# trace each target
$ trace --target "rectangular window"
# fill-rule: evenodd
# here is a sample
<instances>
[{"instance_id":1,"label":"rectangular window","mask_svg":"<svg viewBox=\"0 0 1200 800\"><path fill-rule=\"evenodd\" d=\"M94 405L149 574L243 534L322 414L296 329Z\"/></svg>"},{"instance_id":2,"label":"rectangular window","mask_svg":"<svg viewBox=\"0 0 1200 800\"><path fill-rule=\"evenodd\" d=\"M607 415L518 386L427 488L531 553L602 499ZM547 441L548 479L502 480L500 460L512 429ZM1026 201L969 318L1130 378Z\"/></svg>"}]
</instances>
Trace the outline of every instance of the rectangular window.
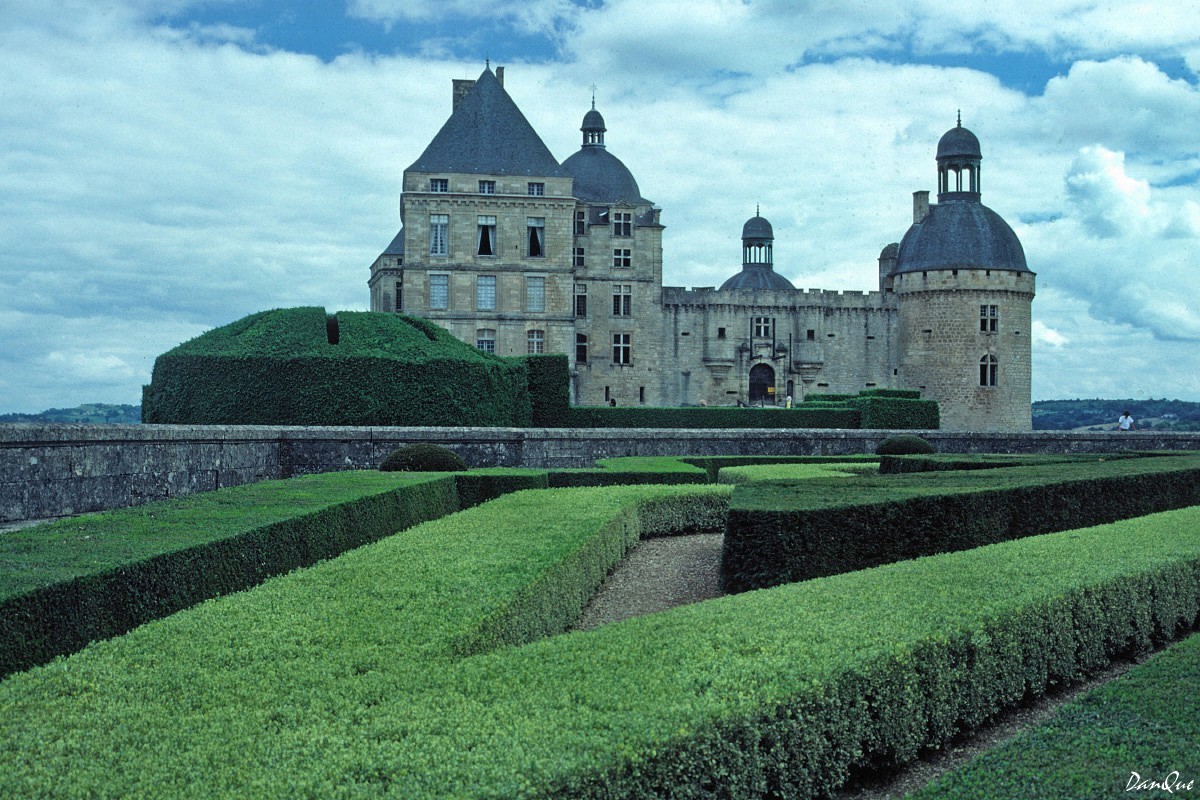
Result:
<instances>
[{"instance_id":1,"label":"rectangular window","mask_svg":"<svg viewBox=\"0 0 1200 800\"><path fill-rule=\"evenodd\" d=\"M527 185L527 194L530 196L544 196L545 192L545 184L541 182L529 182Z\"/></svg>"},{"instance_id":2,"label":"rectangular window","mask_svg":"<svg viewBox=\"0 0 1200 800\"><path fill-rule=\"evenodd\" d=\"M815 341L815 329L808 329L806 332L806 341Z\"/></svg>"},{"instance_id":3,"label":"rectangular window","mask_svg":"<svg viewBox=\"0 0 1200 800\"><path fill-rule=\"evenodd\" d=\"M719 327L717 333L717 339L726 339L726 327Z\"/></svg>"},{"instance_id":4,"label":"rectangular window","mask_svg":"<svg viewBox=\"0 0 1200 800\"><path fill-rule=\"evenodd\" d=\"M496 255L496 217L480 215L478 218L478 236L477 255L484 256L492 256Z\"/></svg>"},{"instance_id":5,"label":"rectangular window","mask_svg":"<svg viewBox=\"0 0 1200 800\"><path fill-rule=\"evenodd\" d=\"M613 284L613 297L612 310L613 316L632 316L632 308L631 285L625 284Z\"/></svg>"},{"instance_id":6,"label":"rectangular window","mask_svg":"<svg viewBox=\"0 0 1200 800\"><path fill-rule=\"evenodd\" d=\"M479 350L489 353L496 353L496 331L493 329L477 329L476 345Z\"/></svg>"},{"instance_id":7,"label":"rectangular window","mask_svg":"<svg viewBox=\"0 0 1200 800\"><path fill-rule=\"evenodd\" d=\"M429 277L429 308L432 310L444 310L448 309L449 289L449 275L443 274L431 274Z\"/></svg>"},{"instance_id":8,"label":"rectangular window","mask_svg":"<svg viewBox=\"0 0 1200 800\"><path fill-rule=\"evenodd\" d=\"M618 268L627 268L631 267L631 250L627 248L613 248L613 267Z\"/></svg>"},{"instance_id":9,"label":"rectangular window","mask_svg":"<svg viewBox=\"0 0 1200 800\"><path fill-rule=\"evenodd\" d=\"M997 386L998 361L994 355L985 355L980 362L980 386L987 387L992 387Z\"/></svg>"},{"instance_id":10,"label":"rectangular window","mask_svg":"<svg viewBox=\"0 0 1200 800\"><path fill-rule=\"evenodd\" d=\"M495 180L478 180L478 194L495 194L496 188Z\"/></svg>"},{"instance_id":11,"label":"rectangular window","mask_svg":"<svg viewBox=\"0 0 1200 800\"><path fill-rule=\"evenodd\" d=\"M395 311L400 313L403 309L403 296L402 283L398 280L395 284Z\"/></svg>"},{"instance_id":12,"label":"rectangular window","mask_svg":"<svg viewBox=\"0 0 1200 800\"><path fill-rule=\"evenodd\" d=\"M530 330L527 334L527 354L541 354L545 352L545 335L543 330Z\"/></svg>"},{"instance_id":13,"label":"rectangular window","mask_svg":"<svg viewBox=\"0 0 1200 800\"><path fill-rule=\"evenodd\" d=\"M980 332L995 333L998 331L998 305L980 305Z\"/></svg>"},{"instance_id":14,"label":"rectangular window","mask_svg":"<svg viewBox=\"0 0 1200 800\"><path fill-rule=\"evenodd\" d=\"M575 358L577 363L588 363L588 337L584 334L576 334L576 347Z\"/></svg>"},{"instance_id":15,"label":"rectangular window","mask_svg":"<svg viewBox=\"0 0 1200 800\"><path fill-rule=\"evenodd\" d=\"M622 237L632 237L632 214L627 212L617 212L612 215L613 236Z\"/></svg>"},{"instance_id":16,"label":"rectangular window","mask_svg":"<svg viewBox=\"0 0 1200 800\"><path fill-rule=\"evenodd\" d=\"M587 224L587 212L583 210L576 210L574 218L574 234L578 236L588 235Z\"/></svg>"},{"instance_id":17,"label":"rectangular window","mask_svg":"<svg viewBox=\"0 0 1200 800\"><path fill-rule=\"evenodd\" d=\"M613 364L632 364L631 345L631 334L627 333L618 333L613 335Z\"/></svg>"},{"instance_id":18,"label":"rectangular window","mask_svg":"<svg viewBox=\"0 0 1200 800\"><path fill-rule=\"evenodd\" d=\"M480 311L492 311L496 310L497 285L497 276L482 275L477 277L477 297L476 308Z\"/></svg>"},{"instance_id":19,"label":"rectangular window","mask_svg":"<svg viewBox=\"0 0 1200 800\"><path fill-rule=\"evenodd\" d=\"M573 266L577 268L583 268L585 265L585 249L581 247L577 247L573 249Z\"/></svg>"},{"instance_id":20,"label":"rectangular window","mask_svg":"<svg viewBox=\"0 0 1200 800\"><path fill-rule=\"evenodd\" d=\"M774 327L773 322L773 318L765 317L755 317L753 320L753 334L755 338L773 338Z\"/></svg>"},{"instance_id":21,"label":"rectangular window","mask_svg":"<svg viewBox=\"0 0 1200 800\"><path fill-rule=\"evenodd\" d=\"M541 276L528 276L526 279L526 310L530 312L545 312L545 277Z\"/></svg>"},{"instance_id":22,"label":"rectangular window","mask_svg":"<svg viewBox=\"0 0 1200 800\"><path fill-rule=\"evenodd\" d=\"M431 178L429 183L430 189L429 187L430 192L445 193L449 191L448 186L448 179L444 178Z\"/></svg>"},{"instance_id":23,"label":"rectangular window","mask_svg":"<svg viewBox=\"0 0 1200 800\"><path fill-rule=\"evenodd\" d=\"M587 288L586 284L575 284L574 289L574 305L576 317L587 317Z\"/></svg>"},{"instance_id":24,"label":"rectangular window","mask_svg":"<svg viewBox=\"0 0 1200 800\"><path fill-rule=\"evenodd\" d=\"M430 216L430 255L438 255L443 256L448 254L448 215L442 214L434 214Z\"/></svg>"},{"instance_id":25,"label":"rectangular window","mask_svg":"<svg viewBox=\"0 0 1200 800\"><path fill-rule=\"evenodd\" d=\"M539 217L527 217L527 238L528 246L527 255L530 257L544 257L545 253L545 218Z\"/></svg>"}]
</instances>

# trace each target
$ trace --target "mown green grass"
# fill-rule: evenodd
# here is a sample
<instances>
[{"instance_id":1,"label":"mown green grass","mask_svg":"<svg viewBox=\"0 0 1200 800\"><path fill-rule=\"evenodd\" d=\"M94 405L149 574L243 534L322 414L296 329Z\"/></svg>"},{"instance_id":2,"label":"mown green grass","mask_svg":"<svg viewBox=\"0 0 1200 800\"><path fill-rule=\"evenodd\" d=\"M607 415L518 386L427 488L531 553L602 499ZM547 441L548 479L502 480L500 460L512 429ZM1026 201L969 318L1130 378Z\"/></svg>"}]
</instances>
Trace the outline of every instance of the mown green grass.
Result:
<instances>
[{"instance_id":1,"label":"mown green grass","mask_svg":"<svg viewBox=\"0 0 1200 800\"><path fill-rule=\"evenodd\" d=\"M1063 706L1051 720L1025 731L1006 744L979 757L920 790L906 795L913 800L1007 800L1018 797L1055 798L1100 798L1126 795L1158 798L1200 791L1200 635L1192 635L1127 673ZM1138 787L1146 781L1169 784L1173 789Z\"/></svg>"},{"instance_id":2,"label":"mown green grass","mask_svg":"<svg viewBox=\"0 0 1200 800\"><path fill-rule=\"evenodd\" d=\"M298 477L284 481L268 481L117 510L86 515L0 534L0 602L40 588L162 555L230 538L262 527L400 487L447 478L437 475L409 473L347 472Z\"/></svg>"},{"instance_id":3,"label":"mown green grass","mask_svg":"<svg viewBox=\"0 0 1200 800\"><path fill-rule=\"evenodd\" d=\"M1200 509L1188 509L1086 530L1038 537L716 600L513 648L502 627L491 649L463 658L460 643L479 641L480 624L538 599L524 587L555 584L557 565L575 561L614 520L630 520L631 506L671 495L711 497L723 487L632 488L518 493L173 616L0 684L0 783L12 797L649 797L669 786L682 797L706 797L705 780L737 797L768 790L796 798L835 787L851 764L869 755L904 759L1053 681L1067 680L1105 663L1113 650L1147 647L1152 635L1172 635L1182 616L1194 620L1200 595ZM679 520L668 505L659 505L661 519ZM623 537L639 526L621 521Z\"/></svg>"},{"instance_id":4,"label":"mown green grass","mask_svg":"<svg viewBox=\"0 0 1200 800\"><path fill-rule=\"evenodd\" d=\"M833 462L821 464L777 464L729 467L722 468L718 474L718 482L724 484L736 484L767 480L784 481L820 478L853 477L859 474L868 474L875 471L875 467L853 462Z\"/></svg>"},{"instance_id":5,"label":"mown green grass","mask_svg":"<svg viewBox=\"0 0 1200 800\"><path fill-rule=\"evenodd\" d=\"M858 505L865 501L881 503L935 495L981 492L1076 481L1084 482L1101 478L1137 478L1168 472L1178 472L1200 469L1200 453L1152 458L1088 462L1054 462L981 470L945 471L892 475L864 475L855 480L807 481L790 485L784 482L759 482L738 487L730 508L762 511L832 508Z\"/></svg>"}]
</instances>

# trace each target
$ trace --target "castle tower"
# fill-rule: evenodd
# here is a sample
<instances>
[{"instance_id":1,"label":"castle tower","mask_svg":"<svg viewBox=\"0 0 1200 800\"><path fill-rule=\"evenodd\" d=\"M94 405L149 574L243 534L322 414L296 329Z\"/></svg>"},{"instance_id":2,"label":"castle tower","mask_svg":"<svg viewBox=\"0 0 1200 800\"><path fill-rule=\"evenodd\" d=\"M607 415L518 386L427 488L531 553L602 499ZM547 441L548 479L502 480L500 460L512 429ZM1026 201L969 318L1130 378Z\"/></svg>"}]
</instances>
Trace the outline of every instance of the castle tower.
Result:
<instances>
[{"instance_id":1,"label":"castle tower","mask_svg":"<svg viewBox=\"0 0 1200 800\"><path fill-rule=\"evenodd\" d=\"M794 290L794 286L785 278L773 270L773 229L769 221L761 216L757 208L756 215L745 222L742 233L742 247L743 255L741 271L728 279L721 285L720 290L744 289Z\"/></svg>"},{"instance_id":2,"label":"castle tower","mask_svg":"<svg viewBox=\"0 0 1200 800\"><path fill-rule=\"evenodd\" d=\"M895 251L886 248L880 264L891 268L889 274L881 276L881 287L897 294L899 313L897 385L920 390L924 397L939 401L943 429L993 431L1031 429L1031 304L1035 291L1035 275L1028 268L1022 246L1010 226L1000 216L980 202L981 155L978 137L961 125L961 120L940 139L937 150L938 202L930 205L927 192L914 192L914 220Z\"/></svg>"}]
</instances>

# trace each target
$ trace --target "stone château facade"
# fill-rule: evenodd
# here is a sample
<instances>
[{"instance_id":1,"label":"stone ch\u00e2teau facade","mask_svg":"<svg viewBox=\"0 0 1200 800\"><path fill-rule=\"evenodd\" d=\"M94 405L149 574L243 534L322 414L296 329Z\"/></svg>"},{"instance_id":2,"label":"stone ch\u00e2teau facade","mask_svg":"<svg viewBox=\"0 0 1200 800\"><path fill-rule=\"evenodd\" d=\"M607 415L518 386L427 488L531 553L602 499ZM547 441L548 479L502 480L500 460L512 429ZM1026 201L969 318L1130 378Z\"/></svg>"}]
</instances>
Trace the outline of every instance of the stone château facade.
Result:
<instances>
[{"instance_id":1,"label":"stone ch\u00e2teau facade","mask_svg":"<svg viewBox=\"0 0 1200 800\"><path fill-rule=\"evenodd\" d=\"M583 405L719 405L797 402L812 393L854 393L871 387L917 389L940 404L943 427L950 430L1030 430L1031 306L1035 285L1020 243L1008 224L980 202L979 140L959 123L937 143L938 203L930 204L928 191L914 193L914 221L899 243L885 246L878 260L878 292L799 291L773 268L773 229L757 212L743 227L742 269L718 288L663 287L662 211L642 194L629 169L605 147L605 121L594 107L583 116L581 149L559 164L504 89L502 67L473 81L454 81L452 114L418 159L404 172L400 232L370 268L371 309L427 316L470 344L496 354L566 353L571 361L573 402Z\"/></svg>"}]
</instances>

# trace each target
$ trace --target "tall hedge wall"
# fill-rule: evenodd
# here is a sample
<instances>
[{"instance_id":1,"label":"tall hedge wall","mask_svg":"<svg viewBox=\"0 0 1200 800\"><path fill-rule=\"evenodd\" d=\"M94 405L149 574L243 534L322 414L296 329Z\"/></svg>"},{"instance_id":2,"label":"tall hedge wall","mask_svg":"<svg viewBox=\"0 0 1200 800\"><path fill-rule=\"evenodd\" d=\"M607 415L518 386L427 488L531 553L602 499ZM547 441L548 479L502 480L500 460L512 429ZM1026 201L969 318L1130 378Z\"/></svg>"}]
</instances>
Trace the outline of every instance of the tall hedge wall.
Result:
<instances>
[{"instance_id":1,"label":"tall hedge wall","mask_svg":"<svg viewBox=\"0 0 1200 800\"><path fill-rule=\"evenodd\" d=\"M565 419L569 411L570 401L569 383L570 379L569 363L566 354L550 354L529 356L522 358L527 370L529 395L531 400L531 418L533 427L562 427L561 420Z\"/></svg>"},{"instance_id":2,"label":"tall hedge wall","mask_svg":"<svg viewBox=\"0 0 1200 800\"><path fill-rule=\"evenodd\" d=\"M144 387L142 408L144 422L196 424L388 425L425 426L528 426L531 412L525 363L497 357L462 343L445 330L425 320L400 315L365 312L341 312L329 319L322 308L291 308L258 313L209 332L169 351L156 360L150 385Z\"/></svg>"},{"instance_id":3,"label":"tall hedge wall","mask_svg":"<svg viewBox=\"0 0 1200 800\"><path fill-rule=\"evenodd\" d=\"M567 409L562 423L548 427L609 428L859 428L861 413L854 408L814 408L774 409L723 407L681 407L675 408L639 407L602 407L580 406Z\"/></svg>"}]
</instances>

